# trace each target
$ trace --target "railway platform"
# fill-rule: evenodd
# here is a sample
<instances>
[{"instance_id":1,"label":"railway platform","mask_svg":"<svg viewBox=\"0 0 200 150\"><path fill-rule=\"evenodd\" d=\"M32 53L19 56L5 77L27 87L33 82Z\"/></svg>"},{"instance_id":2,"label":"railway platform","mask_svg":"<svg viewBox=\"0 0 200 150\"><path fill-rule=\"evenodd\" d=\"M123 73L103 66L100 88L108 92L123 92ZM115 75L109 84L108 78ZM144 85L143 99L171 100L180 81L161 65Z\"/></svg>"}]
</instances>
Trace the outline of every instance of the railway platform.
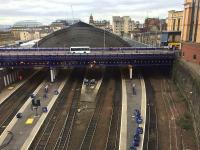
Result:
<instances>
[{"instance_id":1,"label":"railway platform","mask_svg":"<svg viewBox=\"0 0 200 150\"><path fill-rule=\"evenodd\" d=\"M84 102L95 102L95 98L100 87L102 82L102 79L98 80L97 80L95 85L94 86L90 86L84 85L84 82L83 84L81 92L81 100L79 101Z\"/></svg>"},{"instance_id":2,"label":"railway platform","mask_svg":"<svg viewBox=\"0 0 200 150\"><path fill-rule=\"evenodd\" d=\"M137 127L137 125L135 121L134 110L137 109L141 111L141 99L142 91L141 86L140 79L134 76L132 80L126 79L127 95L127 150L130 147ZM135 84L135 86L134 91L132 85Z\"/></svg>"},{"instance_id":3,"label":"railway platform","mask_svg":"<svg viewBox=\"0 0 200 150\"><path fill-rule=\"evenodd\" d=\"M145 100L146 95L144 81L143 83L144 80L137 76L134 76L132 80L128 79L123 79L122 82L122 99L123 97L122 104L122 118L121 122L120 141L119 149L129 149L132 143L135 132L136 134L136 129L138 126L135 120L134 111L136 109L140 110L142 117L142 118L145 122L146 114L145 116L146 112L146 98ZM139 148L138 146L138 150L142 150L142 143L144 139L144 137L145 136L141 135L141 142ZM142 127L145 126L145 123L143 123ZM133 88L133 84L134 86L134 91ZM124 85L123 83L124 81Z\"/></svg>"},{"instance_id":4,"label":"railway platform","mask_svg":"<svg viewBox=\"0 0 200 150\"><path fill-rule=\"evenodd\" d=\"M9 98L7 97L9 97L16 91L26 82L39 71L35 71L33 74L25 78L25 79L12 84L6 87L1 91L0 92L0 105L5 101Z\"/></svg>"},{"instance_id":5,"label":"railway platform","mask_svg":"<svg viewBox=\"0 0 200 150\"><path fill-rule=\"evenodd\" d=\"M54 90L58 90L58 93L61 91L67 81L68 77L68 75L63 82L63 80L58 80L58 81L54 83L46 82L48 81L43 81L34 92L35 97L40 100L40 102L41 106L39 107L38 108L36 113L36 109L32 109L32 101L30 97L26 102L18 112L18 113L22 113L22 118L20 118L14 117L12 121L10 123L6 128L0 137L0 142L1 146L6 145L4 149L10 149L14 150L21 149L28 149L29 146L39 130L52 107L56 100L59 94L58 94L54 92L56 91ZM48 84L48 92L45 97L45 88ZM47 112L43 112L43 107L47 107Z\"/></svg>"}]
</instances>

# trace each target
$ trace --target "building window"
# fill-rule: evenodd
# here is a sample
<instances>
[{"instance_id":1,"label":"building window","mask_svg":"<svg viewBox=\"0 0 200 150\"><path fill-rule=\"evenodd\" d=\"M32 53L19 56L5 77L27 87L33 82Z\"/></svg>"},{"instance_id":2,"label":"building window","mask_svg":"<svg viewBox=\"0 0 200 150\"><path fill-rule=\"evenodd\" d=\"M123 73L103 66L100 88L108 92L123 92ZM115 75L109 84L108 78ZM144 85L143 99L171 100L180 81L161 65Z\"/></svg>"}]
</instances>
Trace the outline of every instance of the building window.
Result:
<instances>
[{"instance_id":1,"label":"building window","mask_svg":"<svg viewBox=\"0 0 200 150\"><path fill-rule=\"evenodd\" d=\"M176 21L176 19L173 19L173 31L175 31Z\"/></svg>"},{"instance_id":2,"label":"building window","mask_svg":"<svg viewBox=\"0 0 200 150\"><path fill-rule=\"evenodd\" d=\"M180 29L180 17L178 20L178 24L177 31L181 30Z\"/></svg>"},{"instance_id":3,"label":"building window","mask_svg":"<svg viewBox=\"0 0 200 150\"><path fill-rule=\"evenodd\" d=\"M194 54L193 57L194 60L198 59L197 58L196 54Z\"/></svg>"},{"instance_id":4,"label":"building window","mask_svg":"<svg viewBox=\"0 0 200 150\"><path fill-rule=\"evenodd\" d=\"M183 58L185 55L184 51L182 54Z\"/></svg>"}]
</instances>

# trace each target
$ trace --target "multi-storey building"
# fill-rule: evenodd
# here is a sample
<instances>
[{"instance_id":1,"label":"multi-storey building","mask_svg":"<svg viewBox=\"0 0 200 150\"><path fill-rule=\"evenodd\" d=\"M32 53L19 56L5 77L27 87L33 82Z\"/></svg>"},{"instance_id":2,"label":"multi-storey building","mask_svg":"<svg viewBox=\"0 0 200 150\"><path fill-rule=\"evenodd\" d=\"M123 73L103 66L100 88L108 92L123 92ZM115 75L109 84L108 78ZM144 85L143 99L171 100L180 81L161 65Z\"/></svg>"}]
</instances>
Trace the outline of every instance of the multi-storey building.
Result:
<instances>
[{"instance_id":1,"label":"multi-storey building","mask_svg":"<svg viewBox=\"0 0 200 150\"><path fill-rule=\"evenodd\" d=\"M156 32L166 30L166 21L165 19L153 18L146 18L144 24L144 30L147 32Z\"/></svg>"},{"instance_id":2,"label":"multi-storey building","mask_svg":"<svg viewBox=\"0 0 200 150\"><path fill-rule=\"evenodd\" d=\"M89 24L94 26L98 28L105 29L109 31L112 31L112 26L110 25L110 21L104 20L98 21L100 20L94 20L92 14L91 15L89 19Z\"/></svg>"},{"instance_id":3,"label":"multi-storey building","mask_svg":"<svg viewBox=\"0 0 200 150\"><path fill-rule=\"evenodd\" d=\"M0 46L3 45L11 44L14 43L15 39L13 35L10 31L0 31Z\"/></svg>"},{"instance_id":4,"label":"multi-storey building","mask_svg":"<svg viewBox=\"0 0 200 150\"><path fill-rule=\"evenodd\" d=\"M39 39L44 37L44 35L47 35L53 31L53 30L50 29L50 26L44 26L40 23L33 21L22 21L15 23L12 28L11 31L14 36L16 40L27 41L33 40L35 39Z\"/></svg>"},{"instance_id":5,"label":"multi-storey building","mask_svg":"<svg viewBox=\"0 0 200 150\"><path fill-rule=\"evenodd\" d=\"M183 21L183 11L179 11L172 10L168 11L167 26L167 31L182 31L183 27L182 23Z\"/></svg>"},{"instance_id":6,"label":"multi-storey building","mask_svg":"<svg viewBox=\"0 0 200 150\"><path fill-rule=\"evenodd\" d=\"M133 30L134 32L135 26L135 22L132 20L131 19L129 16L122 16L124 17L117 16L113 16L113 22L112 24L113 32L119 35L121 35L125 33L126 34L130 34Z\"/></svg>"},{"instance_id":7,"label":"multi-storey building","mask_svg":"<svg viewBox=\"0 0 200 150\"><path fill-rule=\"evenodd\" d=\"M200 0L185 0L184 8L184 12L183 29L182 40L185 41L195 42L200 43Z\"/></svg>"}]
</instances>

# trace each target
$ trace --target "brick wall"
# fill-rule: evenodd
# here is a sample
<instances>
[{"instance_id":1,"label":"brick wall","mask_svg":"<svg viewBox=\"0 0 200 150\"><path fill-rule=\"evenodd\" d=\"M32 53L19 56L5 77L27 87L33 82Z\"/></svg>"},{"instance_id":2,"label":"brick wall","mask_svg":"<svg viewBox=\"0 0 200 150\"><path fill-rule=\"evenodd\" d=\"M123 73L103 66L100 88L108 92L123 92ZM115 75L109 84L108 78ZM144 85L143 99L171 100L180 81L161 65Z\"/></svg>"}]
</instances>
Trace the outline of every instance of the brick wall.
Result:
<instances>
[{"instance_id":1,"label":"brick wall","mask_svg":"<svg viewBox=\"0 0 200 150\"><path fill-rule=\"evenodd\" d=\"M195 63L200 65L200 44L192 43L183 43L182 48L182 58L187 61Z\"/></svg>"}]
</instances>

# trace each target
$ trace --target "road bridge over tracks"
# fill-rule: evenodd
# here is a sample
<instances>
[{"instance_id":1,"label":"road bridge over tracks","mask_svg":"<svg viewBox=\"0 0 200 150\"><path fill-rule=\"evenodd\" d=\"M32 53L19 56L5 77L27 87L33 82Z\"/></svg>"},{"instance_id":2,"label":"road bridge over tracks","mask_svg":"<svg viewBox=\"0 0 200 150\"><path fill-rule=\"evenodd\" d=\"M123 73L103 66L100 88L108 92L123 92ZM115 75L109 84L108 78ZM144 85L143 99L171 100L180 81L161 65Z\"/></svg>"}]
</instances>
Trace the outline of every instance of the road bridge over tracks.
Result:
<instances>
[{"instance_id":1,"label":"road bridge over tracks","mask_svg":"<svg viewBox=\"0 0 200 150\"><path fill-rule=\"evenodd\" d=\"M71 53L68 48L30 48L26 49L14 48L0 48L0 68L7 68L11 67L15 68L34 67L54 67L56 68L70 66L82 66L93 65L116 66L125 66L129 65L138 66L171 66L176 57L176 52L166 49L159 48L131 47L112 47L108 48L91 48L91 53Z\"/></svg>"}]
</instances>

